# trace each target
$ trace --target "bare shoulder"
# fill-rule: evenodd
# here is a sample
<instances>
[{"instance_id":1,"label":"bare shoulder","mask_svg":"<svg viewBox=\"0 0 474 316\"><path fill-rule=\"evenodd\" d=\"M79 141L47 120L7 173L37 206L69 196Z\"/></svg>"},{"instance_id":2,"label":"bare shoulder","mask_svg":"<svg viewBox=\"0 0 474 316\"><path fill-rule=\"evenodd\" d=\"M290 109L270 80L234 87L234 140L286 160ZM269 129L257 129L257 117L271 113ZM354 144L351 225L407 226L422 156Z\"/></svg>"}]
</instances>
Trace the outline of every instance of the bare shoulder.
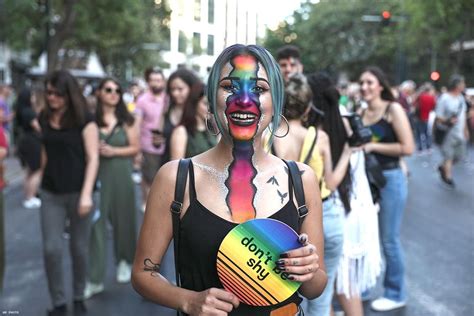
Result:
<instances>
[{"instance_id":1,"label":"bare shoulder","mask_svg":"<svg viewBox=\"0 0 474 316\"><path fill-rule=\"evenodd\" d=\"M316 181L316 177L314 172L312 168L305 164L300 162L297 162L298 169L299 169L302 176L302 180L305 187L308 185L309 185L313 186Z\"/></svg>"},{"instance_id":2,"label":"bare shoulder","mask_svg":"<svg viewBox=\"0 0 474 316\"><path fill-rule=\"evenodd\" d=\"M389 109L388 114L389 121L398 120L402 120L408 117L407 116L405 109L397 102L392 102Z\"/></svg>"},{"instance_id":3,"label":"bare shoulder","mask_svg":"<svg viewBox=\"0 0 474 316\"><path fill-rule=\"evenodd\" d=\"M176 181L177 172L178 168L179 160L175 160L168 162L161 167L155 176L151 189L152 191L155 190L161 191L165 188L171 187L174 191L174 185Z\"/></svg>"},{"instance_id":4,"label":"bare shoulder","mask_svg":"<svg viewBox=\"0 0 474 316\"><path fill-rule=\"evenodd\" d=\"M406 114L405 113L405 111L403 107L397 102L393 102L390 104L389 113L389 114L394 115Z\"/></svg>"},{"instance_id":5,"label":"bare shoulder","mask_svg":"<svg viewBox=\"0 0 474 316\"><path fill-rule=\"evenodd\" d=\"M323 130L322 129L318 129L318 138L322 141L324 142L328 142L329 141L329 137L327 133Z\"/></svg>"},{"instance_id":6,"label":"bare shoulder","mask_svg":"<svg viewBox=\"0 0 474 316\"><path fill-rule=\"evenodd\" d=\"M176 136L179 137L186 137L187 133L186 129L183 125L179 125L174 129L172 133Z\"/></svg>"},{"instance_id":7,"label":"bare shoulder","mask_svg":"<svg viewBox=\"0 0 474 316\"><path fill-rule=\"evenodd\" d=\"M86 124L83 129L83 133L98 133L98 126L96 122L95 121L91 121Z\"/></svg>"},{"instance_id":8,"label":"bare shoulder","mask_svg":"<svg viewBox=\"0 0 474 316\"><path fill-rule=\"evenodd\" d=\"M165 179L169 178L172 174L173 175L175 176L178 169L179 161L180 160L173 160L164 164L159 170L157 174L157 176L159 176Z\"/></svg>"},{"instance_id":9,"label":"bare shoulder","mask_svg":"<svg viewBox=\"0 0 474 316\"><path fill-rule=\"evenodd\" d=\"M283 159L272 154L269 154L269 158L265 163L266 167L267 166L266 170L271 170L279 172L283 172L281 174L286 176L288 174L287 167L288 169L287 162L288 160Z\"/></svg>"},{"instance_id":10,"label":"bare shoulder","mask_svg":"<svg viewBox=\"0 0 474 316\"><path fill-rule=\"evenodd\" d=\"M329 147L330 143L328 134L323 130L322 129L318 129L318 135L317 144L320 149L324 151L325 150Z\"/></svg>"}]
</instances>

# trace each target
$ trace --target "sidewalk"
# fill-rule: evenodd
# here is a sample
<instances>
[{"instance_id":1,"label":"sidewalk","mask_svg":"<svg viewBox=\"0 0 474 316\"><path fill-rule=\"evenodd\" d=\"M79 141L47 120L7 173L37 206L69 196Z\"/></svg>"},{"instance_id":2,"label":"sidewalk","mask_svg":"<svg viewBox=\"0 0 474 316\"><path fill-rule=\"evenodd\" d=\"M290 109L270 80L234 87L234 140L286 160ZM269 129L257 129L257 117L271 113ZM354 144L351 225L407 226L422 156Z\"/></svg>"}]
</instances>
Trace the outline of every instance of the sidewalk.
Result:
<instances>
[{"instance_id":1,"label":"sidewalk","mask_svg":"<svg viewBox=\"0 0 474 316\"><path fill-rule=\"evenodd\" d=\"M7 193L11 190L18 187L21 183L24 177L24 171L21 166L21 164L18 158L14 156L9 156L4 160L4 164L6 187L4 190L5 193Z\"/></svg>"}]
</instances>

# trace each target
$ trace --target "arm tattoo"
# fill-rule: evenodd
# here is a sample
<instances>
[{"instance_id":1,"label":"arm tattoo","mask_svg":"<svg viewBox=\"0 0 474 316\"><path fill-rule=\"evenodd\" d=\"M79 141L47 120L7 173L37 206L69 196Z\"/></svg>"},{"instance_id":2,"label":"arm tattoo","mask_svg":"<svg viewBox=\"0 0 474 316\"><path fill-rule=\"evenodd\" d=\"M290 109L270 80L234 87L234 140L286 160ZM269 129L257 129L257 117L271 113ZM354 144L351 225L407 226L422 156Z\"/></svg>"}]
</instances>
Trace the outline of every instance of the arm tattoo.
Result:
<instances>
[{"instance_id":1,"label":"arm tattoo","mask_svg":"<svg viewBox=\"0 0 474 316\"><path fill-rule=\"evenodd\" d=\"M152 276L158 276L160 271L160 264L158 263L154 263L151 259L147 258L144 261L144 271L150 271Z\"/></svg>"}]
</instances>

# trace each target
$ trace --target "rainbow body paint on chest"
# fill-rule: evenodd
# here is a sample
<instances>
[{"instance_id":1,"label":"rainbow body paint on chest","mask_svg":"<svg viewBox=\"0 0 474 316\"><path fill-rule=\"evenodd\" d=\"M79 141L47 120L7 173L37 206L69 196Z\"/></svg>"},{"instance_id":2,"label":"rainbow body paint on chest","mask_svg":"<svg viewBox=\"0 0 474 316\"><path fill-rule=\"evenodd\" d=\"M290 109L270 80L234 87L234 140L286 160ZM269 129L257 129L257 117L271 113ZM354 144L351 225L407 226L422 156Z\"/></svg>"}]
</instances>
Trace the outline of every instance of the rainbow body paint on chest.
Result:
<instances>
[{"instance_id":1,"label":"rainbow body paint on chest","mask_svg":"<svg viewBox=\"0 0 474 316\"><path fill-rule=\"evenodd\" d=\"M226 109L225 113L229 127L229 132L234 144L232 152L233 160L229 167L228 174L229 175L225 182L228 192L226 200L233 219L236 223L241 223L256 217L256 211L254 203L254 199L256 194L256 188L253 181L257 173L255 166L253 164L253 157L254 153L253 140L257 132L261 114L259 97L260 95L257 86L258 62L253 56L247 55L240 55L233 58L230 62L233 68L226 79L231 83L228 89L231 93L226 100Z\"/></svg>"}]
</instances>

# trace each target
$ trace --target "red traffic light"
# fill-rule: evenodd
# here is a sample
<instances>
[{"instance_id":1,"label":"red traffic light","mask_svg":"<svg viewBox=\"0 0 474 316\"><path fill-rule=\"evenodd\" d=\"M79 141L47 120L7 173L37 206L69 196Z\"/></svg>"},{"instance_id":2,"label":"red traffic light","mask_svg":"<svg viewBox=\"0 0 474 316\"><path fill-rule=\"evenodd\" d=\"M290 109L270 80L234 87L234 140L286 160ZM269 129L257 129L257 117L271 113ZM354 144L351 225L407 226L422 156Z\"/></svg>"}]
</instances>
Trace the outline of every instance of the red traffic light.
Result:
<instances>
[{"instance_id":1,"label":"red traffic light","mask_svg":"<svg viewBox=\"0 0 474 316\"><path fill-rule=\"evenodd\" d=\"M436 81L438 81L440 78L440 73L438 71L434 71L432 72L431 72L430 76L431 80Z\"/></svg>"},{"instance_id":2,"label":"red traffic light","mask_svg":"<svg viewBox=\"0 0 474 316\"><path fill-rule=\"evenodd\" d=\"M386 20L390 19L391 15L390 11L383 11L382 14L383 19L387 19Z\"/></svg>"}]
</instances>

